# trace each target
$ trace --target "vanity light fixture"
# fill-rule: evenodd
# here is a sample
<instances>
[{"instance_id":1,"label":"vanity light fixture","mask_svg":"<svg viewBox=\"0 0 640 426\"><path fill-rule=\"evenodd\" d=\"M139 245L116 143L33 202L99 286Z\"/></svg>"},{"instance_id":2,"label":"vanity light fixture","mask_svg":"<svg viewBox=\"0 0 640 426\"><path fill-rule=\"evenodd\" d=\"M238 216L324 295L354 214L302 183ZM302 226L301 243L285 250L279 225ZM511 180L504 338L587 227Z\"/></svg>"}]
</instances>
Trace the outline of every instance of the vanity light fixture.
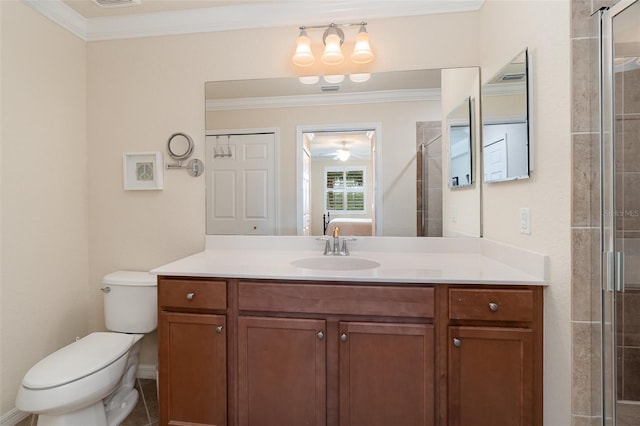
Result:
<instances>
[{"instance_id":1,"label":"vanity light fixture","mask_svg":"<svg viewBox=\"0 0 640 426\"><path fill-rule=\"evenodd\" d=\"M356 35L355 44L354 50L351 56L352 62L359 64L365 64L371 62L374 58L373 52L372 52L370 44L370 38L368 33L366 29L366 24L362 23L360 27L358 34Z\"/></svg>"},{"instance_id":2,"label":"vanity light fixture","mask_svg":"<svg viewBox=\"0 0 640 426\"><path fill-rule=\"evenodd\" d=\"M304 27L301 27L301 32L297 39L296 51L292 59L293 63L298 66L304 67L312 65L315 61L314 57L311 50L311 42L308 36Z\"/></svg>"},{"instance_id":3,"label":"vanity light fixture","mask_svg":"<svg viewBox=\"0 0 640 426\"><path fill-rule=\"evenodd\" d=\"M306 32L307 29L325 29L322 40L325 46L324 52L321 57L321 61L327 65L340 65L344 60L344 56L341 50L341 47L345 39L344 33L340 27L344 27L359 26L360 28L355 40L355 45L354 50L350 57L352 62L359 64L365 64L370 62L374 59L374 55L371 49L369 35L366 29L367 22L362 22L358 23L352 23L338 24L332 23L328 25L312 26L300 26L300 34L297 39L296 51L291 61L297 66L304 67L312 66L315 61L311 48L311 42Z\"/></svg>"}]
</instances>

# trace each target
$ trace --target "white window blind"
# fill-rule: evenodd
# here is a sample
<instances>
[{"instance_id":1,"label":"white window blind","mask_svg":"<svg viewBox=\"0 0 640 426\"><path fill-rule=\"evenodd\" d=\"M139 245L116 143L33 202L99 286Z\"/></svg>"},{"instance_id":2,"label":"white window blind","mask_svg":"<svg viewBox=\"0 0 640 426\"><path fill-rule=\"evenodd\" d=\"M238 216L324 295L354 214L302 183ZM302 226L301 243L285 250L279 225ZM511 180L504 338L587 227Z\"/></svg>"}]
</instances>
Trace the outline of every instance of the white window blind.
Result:
<instances>
[{"instance_id":1,"label":"white window blind","mask_svg":"<svg viewBox=\"0 0 640 426\"><path fill-rule=\"evenodd\" d=\"M325 209L331 213L365 213L365 195L366 191L365 176L365 167L346 167L326 167L324 171L325 193Z\"/></svg>"}]
</instances>

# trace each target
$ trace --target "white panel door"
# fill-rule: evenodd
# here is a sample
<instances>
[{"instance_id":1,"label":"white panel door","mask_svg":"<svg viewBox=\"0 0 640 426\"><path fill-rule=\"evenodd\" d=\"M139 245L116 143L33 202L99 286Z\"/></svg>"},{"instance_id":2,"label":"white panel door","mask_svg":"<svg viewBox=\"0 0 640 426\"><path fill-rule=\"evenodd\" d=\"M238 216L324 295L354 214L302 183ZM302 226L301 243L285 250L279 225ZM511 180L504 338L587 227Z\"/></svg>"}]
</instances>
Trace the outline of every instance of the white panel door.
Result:
<instances>
[{"instance_id":1,"label":"white panel door","mask_svg":"<svg viewBox=\"0 0 640 426\"><path fill-rule=\"evenodd\" d=\"M258 134L206 136L207 184L207 234L260 235L276 235L275 198L275 133Z\"/></svg>"},{"instance_id":2,"label":"white panel door","mask_svg":"<svg viewBox=\"0 0 640 426\"><path fill-rule=\"evenodd\" d=\"M484 171L484 182L488 182L506 179L507 175L507 134L496 140L490 141L483 149L483 155L484 161L483 165Z\"/></svg>"}]
</instances>

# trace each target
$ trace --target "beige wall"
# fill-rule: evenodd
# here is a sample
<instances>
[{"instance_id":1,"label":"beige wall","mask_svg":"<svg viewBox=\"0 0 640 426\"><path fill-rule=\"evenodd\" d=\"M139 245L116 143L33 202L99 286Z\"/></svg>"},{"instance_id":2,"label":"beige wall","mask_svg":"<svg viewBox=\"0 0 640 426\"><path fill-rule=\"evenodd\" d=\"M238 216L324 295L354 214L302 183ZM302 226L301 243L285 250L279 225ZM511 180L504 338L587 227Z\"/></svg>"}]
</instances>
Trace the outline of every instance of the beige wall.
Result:
<instances>
[{"instance_id":1,"label":"beige wall","mask_svg":"<svg viewBox=\"0 0 640 426\"><path fill-rule=\"evenodd\" d=\"M122 152L156 150L164 152L167 137L178 130L190 134L196 143L195 158L204 158L204 81L290 76L290 56L297 31L294 27L82 43L26 7L2 1L2 96L13 104L11 113L2 105L2 414L11 409L21 375L43 354L66 344L73 336L104 327L100 281L104 274L119 269L148 269L200 250L204 247L204 178L192 178L182 170L166 171L163 191L122 191ZM545 374L545 426L569 425L570 400L569 350L569 179L569 3L536 1L501 2L488 0L480 12L369 21L368 29L378 54L375 64L376 71L482 65L482 76L489 76L526 45L534 58L535 169L529 181L483 185L484 233L487 237L551 255L551 285L546 293ZM532 236L519 235L517 229L518 207L531 207ZM141 363L155 363L154 338L146 338ZM39 165L25 176L22 159ZM32 126L29 118L41 110L39 126ZM21 328L5 326L19 321Z\"/></svg>"},{"instance_id":2,"label":"beige wall","mask_svg":"<svg viewBox=\"0 0 640 426\"><path fill-rule=\"evenodd\" d=\"M96 291L98 283L88 283L89 250L88 241L88 217L86 81L86 43L21 3L14 1L1 1L0 6L2 13L1 27L2 77L1 189L2 209L1 237L2 293L0 340L1 403L0 411L3 415L14 407L14 400L20 381L28 369L47 354L73 341L76 336L84 336L89 330L88 315L95 308L89 302L89 291Z\"/></svg>"},{"instance_id":3,"label":"beige wall","mask_svg":"<svg viewBox=\"0 0 640 426\"><path fill-rule=\"evenodd\" d=\"M545 405L544 425L549 426L571 425L570 412L571 381L570 286L570 220L571 156L569 96L570 92L569 2L549 1L489 1L481 9L482 73L484 82L527 45L531 59L533 108L532 119L533 170L529 180L488 184L483 185L483 231L485 237L550 255L550 284L545 293L545 358L544 363ZM531 211L531 235L519 234L518 212L520 207L529 207Z\"/></svg>"},{"instance_id":4,"label":"beige wall","mask_svg":"<svg viewBox=\"0 0 640 426\"><path fill-rule=\"evenodd\" d=\"M480 119L480 69L473 67L469 68L451 69L443 70L442 75L442 125L442 141L443 161L442 165L443 177L443 202L442 219L444 236L481 236L481 176L478 160L481 154ZM472 164L473 184L468 187L450 188L450 166L449 133L446 117L467 97L472 98L473 119L472 126L474 137L472 152Z\"/></svg>"}]
</instances>

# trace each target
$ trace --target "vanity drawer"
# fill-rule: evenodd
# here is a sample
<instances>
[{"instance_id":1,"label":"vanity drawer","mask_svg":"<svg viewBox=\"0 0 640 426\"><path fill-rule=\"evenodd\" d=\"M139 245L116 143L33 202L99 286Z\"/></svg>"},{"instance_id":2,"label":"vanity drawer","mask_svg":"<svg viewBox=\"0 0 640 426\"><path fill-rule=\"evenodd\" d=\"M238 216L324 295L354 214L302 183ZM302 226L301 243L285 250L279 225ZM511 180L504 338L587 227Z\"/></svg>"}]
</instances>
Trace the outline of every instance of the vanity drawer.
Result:
<instances>
[{"instance_id":1,"label":"vanity drawer","mask_svg":"<svg viewBox=\"0 0 640 426\"><path fill-rule=\"evenodd\" d=\"M434 288L429 288L352 285L277 283L239 282L239 310L249 311L280 312L356 315L369 315L399 317L417 317L430 318L434 316Z\"/></svg>"},{"instance_id":2,"label":"vanity drawer","mask_svg":"<svg viewBox=\"0 0 640 426\"><path fill-rule=\"evenodd\" d=\"M534 318L534 298L533 291L528 289L519 290L505 289L449 289L449 318L463 320L478 320L511 321L531 322Z\"/></svg>"},{"instance_id":3,"label":"vanity drawer","mask_svg":"<svg viewBox=\"0 0 640 426\"><path fill-rule=\"evenodd\" d=\"M227 307L226 281L187 280L172 279L160 279L158 286L158 303L161 308L165 308L169 307L176 308L202 309L215 310L225 310Z\"/></svg>"}]
</instances>

